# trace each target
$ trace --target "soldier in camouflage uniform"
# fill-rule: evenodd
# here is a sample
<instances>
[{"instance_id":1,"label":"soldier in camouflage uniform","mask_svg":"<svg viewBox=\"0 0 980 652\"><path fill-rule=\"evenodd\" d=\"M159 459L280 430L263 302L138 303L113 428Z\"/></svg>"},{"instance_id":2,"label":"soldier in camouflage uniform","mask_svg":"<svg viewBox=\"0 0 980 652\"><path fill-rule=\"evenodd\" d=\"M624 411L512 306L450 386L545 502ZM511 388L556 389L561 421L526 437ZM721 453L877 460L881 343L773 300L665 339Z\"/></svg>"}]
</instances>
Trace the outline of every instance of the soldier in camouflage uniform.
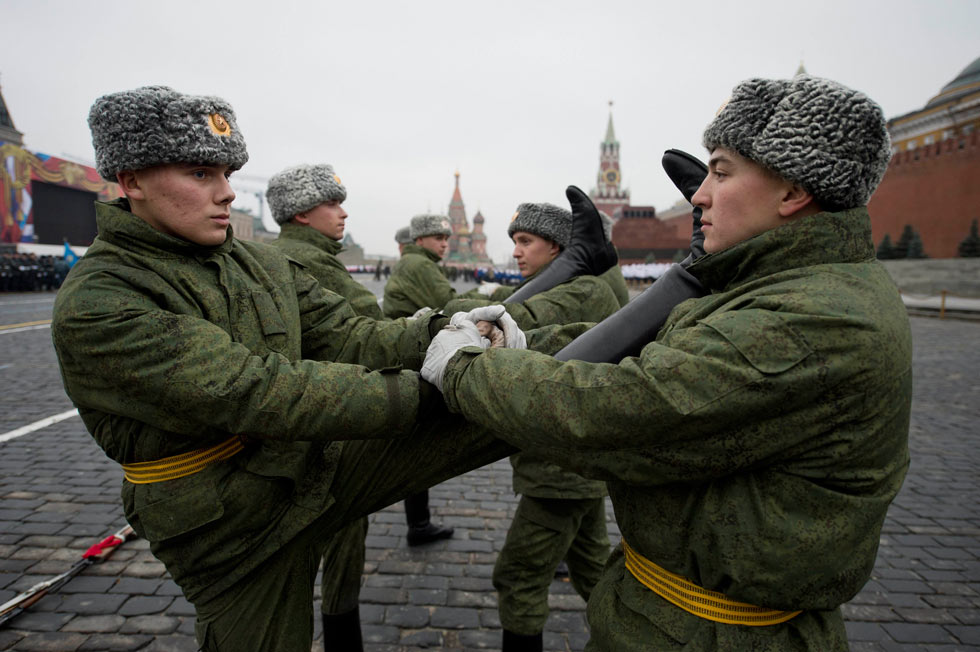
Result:
<instances>
[{"instance_id":1,"label":"soldier in camouflage uniform","mask_svg":"<svg viewBox=\"0 0 980 652\"><path fill-rule=\"evenodd\" d=\"M800 75L790 80L751 80L741 83L703 134L710 155L709 174L692 199L701 210L706 252L687 269L711 294L681 302L642 353L613 365L560 360L525 350L458 351L443 367L426 361L422 377L435 379L450 407L518 446L575 468L606 481L623 536L589 602L590 650L685 650L824 651L849 649L839 606L853 597L869 578L887 508L899 490L909 463L907 442L911 395L911 342L907 315L895 286L876 259L866 204L891 158L888 135L880 107L865 96L831 81ZM440 333L432 342L447 360Z\"/></svg>"},{"instance_id":2,"label":"soldier in camouflage uniform","mask_svg":"<svg viewBox=\"0 0 980 652\"><path fill-rule=\"evenodd\" d=\"M542 650L542 633L549 613L548 600L549 587L559 564L566 558L572 585L587 602L609 554L604 501L606 491L604 482L584 478L530 452L522 452L511 456L514 489L521 497L504 545L494 566L493 583L498 592L498 607L502 629L502 649L506 652ZM540 293L521 303L509 303L504 306L521 328L526 330L546 325L585 321L601 321L620 308L611 288L596 276L581 275ZM519 205L508 227L508 234L515 243L513 255L526 282L544 269L570 243L572 215L568 210L546 203L525 203ZM493 303L490 299L457 299L447 304L444 311L451 313ZM518 288L500 288L509 290L508 295Z\"/></svg>"},{"instance_id":3,"label":"soldier in camouflage uniform","mask_svg":"<svg viewBox=\"0 0 980 652\"><path fill-rule=\"evenodd\" d=\"M358 317L343 297L321 287L305 268L271 246L234 240L228 218L234 195L227 178L247 161L247 151L230 105L219 98L184 95L157 85L104 96L94 103L89 117L99 174L119 183L125 198L96 205L99 236L68 276L55 302L52 334L66 390L96 442L125 470L122 499L126 517L197 609L196 637L203 650L310 650L313 631L313 589L324 543L344 526L411 493L514 452L513 448L445 413L416 372L432 336L447 320L435 314L397 323ZM487 345L464 315L449 334L454 345ZM420 412L427 415L425 428L416 424Z\"/></svg>"},{"instance_id":4,"label":"soldier in camouflage uniform","mask_svg":"<svg viewBox=\"0 0 980 652\"><path fill-rule=\"evenodd\" d=\"M292 259L306 266L307 271L324 287L346 298L356 314L379 320L385 319L374 294L354 280L338 257L348 215L342 206L346 198L346 189L329 164L295 166L278 173L270 179L266 194L273 217L280 226L280 235L272 244ZM363 648L359 617L359 594L365 558L365 541L369 524L366 515L331 537L324 547L321 583L321 609L324 637L339 649L358 650Z\"/></svg>"},{"instance_id":5,"label":"soldier in camouflage uniform","mask_svg":"<svg viewBox=\"0 0 980 652\"><path fill-rule=\"evenodd\" d=\"M411 243L400 246L401 256L385 286L383 302L383 311L386 316L393 319L411 316L423 308L439 309L455 297L456 292L437 264L448 251L448 239L452 232L448 216L424 214L412 218L409 229ZM431 521L430 511L428 507L428 489L406 497L404 504L408 529L406 537L408 544L413 546L451 537L454 530Z\"/></svg>"}]
</instances>

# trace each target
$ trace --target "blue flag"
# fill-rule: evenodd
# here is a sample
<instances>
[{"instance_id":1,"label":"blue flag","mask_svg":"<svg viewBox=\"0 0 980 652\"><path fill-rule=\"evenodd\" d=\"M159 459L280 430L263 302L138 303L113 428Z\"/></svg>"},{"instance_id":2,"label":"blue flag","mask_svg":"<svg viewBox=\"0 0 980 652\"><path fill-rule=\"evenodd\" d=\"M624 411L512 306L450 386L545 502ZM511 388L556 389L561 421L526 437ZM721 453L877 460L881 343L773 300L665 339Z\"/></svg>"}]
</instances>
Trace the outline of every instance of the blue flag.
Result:
<instances>
[{"instance_id":1,"label":"blue flag","mask_svg":"<svg viewBox=\"0 0 980 652\"><path fill-rule=\"evenodd\" d=\"M63 257L69 268L73 266L78 259L78 256L74 253L66 239L64 242L64 252Z\"/></svg>"}]
</instances>

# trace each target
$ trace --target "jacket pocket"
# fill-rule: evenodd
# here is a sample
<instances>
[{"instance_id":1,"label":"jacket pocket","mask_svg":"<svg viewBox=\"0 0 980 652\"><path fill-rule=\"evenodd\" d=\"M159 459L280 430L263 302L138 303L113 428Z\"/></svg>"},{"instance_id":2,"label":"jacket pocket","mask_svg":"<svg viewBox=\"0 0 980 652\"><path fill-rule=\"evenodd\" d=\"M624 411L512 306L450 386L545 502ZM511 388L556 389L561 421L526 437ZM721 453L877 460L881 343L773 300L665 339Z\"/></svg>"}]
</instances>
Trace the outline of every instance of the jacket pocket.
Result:
<instances>
[{"instance_id":1,"label":"jacket pocket","mask_svg":"<svg viewBox=\"0 0 980 652\"><path fill-rule=\"evenodd\" d=\"M265 342L269 349L282 353L286 353L287 331L286 325L273 298L265 291L252 290L251 295L252 301Z\"/></svg>"},{"instance_id":2,"label":"jacket pocket","mask_svg":"<svg viewBox=\"0 0 980 652\"><path fill-rule=\"evenodd\" d=\"M135 499L136 517L141 535L151 542L163 541L180 536L220 519L224 513L224 508L210 474L205 471L187 477L135 487Z\"/></svg>"},{"instance_id":3,"label":"jacket pocket","mask_svg":"<svg viewBox=\"0 0 980 652\"><path fill-rule=\"evenodd\" d=\"M789 370L809 356L813 351L804 337L781 318L778 313L761 310L746 310L729 312L701 323L716 331L730 343L755 369L764 374L778 374Z\"/></svg>"}]
</instances>

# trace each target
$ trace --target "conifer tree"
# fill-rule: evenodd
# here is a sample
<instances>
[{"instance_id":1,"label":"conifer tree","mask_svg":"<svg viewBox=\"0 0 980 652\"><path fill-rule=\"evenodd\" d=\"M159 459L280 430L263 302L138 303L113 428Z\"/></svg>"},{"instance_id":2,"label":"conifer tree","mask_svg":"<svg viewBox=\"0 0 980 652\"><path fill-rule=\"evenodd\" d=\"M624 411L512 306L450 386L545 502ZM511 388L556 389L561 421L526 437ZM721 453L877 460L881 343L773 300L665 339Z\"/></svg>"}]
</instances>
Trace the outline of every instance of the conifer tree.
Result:
<instances>
[{"instance_id":1,"label":"conifer tree","mask_svg":"<svg viewBox=\"0 0 980 652\"><path fill-rule=\"evenodd\" d=\"M980 234L978 234L978 219L973 219L971 223L969 235L958 245L958 253L960 257L980 257Z\"/></svg>"},{"instance_id":2,"label":"conifer tree","mask_svg":"<svg viewBox=\"0 0 980 652\"><path fill-rule=\"evenodd\" d=\"M891 242L889 235L886 233L877 249L876 255L879 260L886 260L894 258L895 256L894 248Z\"/></svg>"},{"instance_id":3,"label":"conifer tree","mask_svg":"<svg viewBox=\"0 0 980 652\"><path fill-rule=\"evenodd\" d=\"M915 235L914 231L911 225L906 225L903 230L894 248L894 259L904 259L908 257L909 246Z\"/></svg>"},{"instance_id":4,"label":"conifer tree","mask_svg":"<svg viewBox=\"0 0 980 652\"><path fill-rule=\"evenodd\" d=\"M924 259L928 257L924 251L924 246L920 235L917 231L913 231L913 235L909 243L906 255L906 258L911 259Z\"/></svg>"}]
</instances>

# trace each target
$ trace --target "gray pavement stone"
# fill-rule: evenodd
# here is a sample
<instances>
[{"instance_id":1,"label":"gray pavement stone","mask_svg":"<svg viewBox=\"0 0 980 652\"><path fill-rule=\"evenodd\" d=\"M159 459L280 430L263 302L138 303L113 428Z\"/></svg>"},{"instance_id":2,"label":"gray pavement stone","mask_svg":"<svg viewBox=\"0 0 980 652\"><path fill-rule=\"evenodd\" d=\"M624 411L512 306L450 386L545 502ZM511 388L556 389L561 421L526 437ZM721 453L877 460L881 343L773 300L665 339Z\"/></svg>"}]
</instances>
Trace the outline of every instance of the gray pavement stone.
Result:
<instances>
[{"instance_id":1,"label":"gray pavement stone","mask_svg":"<svg viewBox=\"0 0 980 652\"><path fill-rule=\"evenodd\" d=\"M125 652L142 649L154 639L148 635L95 634L91 636L78 648L79 652Z\"/></svg>"},{"instance_id":2,"label":"gray pavement stone","mask_svg":"<svg viewBox=\"0 0 980 652\"><path fill-rule=\"evenodd\" d=\"M424 627L429 623L430 617L429 609L424 607L412 606L399 606L388 607L385 611L384 624L395 626L402 628L411 628L416 629Z\"/></svg>"},{"instance_id":3,"label":"gray pavement stone","mask_svg":"<svg viewBox=\"0 0 980 652\"><path fill-rule=\"evenodd\" d=\"M173 602L175 598L163 596L138 596L132 596L122 604L117 613L124 616L140 616L165 612Z\"/></svg>"},{"instance_id":4,"label":"gray pavement stone","mask_svg":"<svg viewBox=\"0 0 980 652\"><path fill-rule=\"evenodd\" d=\"M447 607L437 607L433 609L430 622L433 627L447 629L475 629L479 624L479 616L477 610L465 608Z\"/></svg>"},{"instance_id":5,"label":"gray pavement stone","mask_svg":"<svg viewBox=\"0 0 980 652\"><path fill-rule=\"evenodd\" d=\"M403 632L399 644L403 646L422 648L440 648L443 644L444 638L442 633L434 630L423 630L421 631L411 631Z\"/></svg>"},{"instance_id":6,"label":"gray pavement stone","mask_svg":"<svg viewBox=\"0 0 980 652\"><path fill-rule=\"evenodd\" d=\"M127 618L125 623L119 629L120 633L170 634L177 628L180 623L180 619L171 617L155 615L140 615Z\"/></svg>"},{"instance_id":7,"label":"gray pavement stone","mask_svg":"<svg viewBox=\"0 0 980 652\"><path fill-rule=\"evenodd\" d=\"M117 613L120 606L130 597L123 594L95 593L79 593L65 596L60 608L65 611L91 615L110 614Z\"/></svg>"},{"instance_id":8,"label":"gray pavement stone","mask_svg":"<svg viewBox=\"0 0 980 652\"><path fill-rule=\"evenodd\" d=\"M18 652L73 652L81 647L88 638L85 634L61 632L41 632L24 638L16 643Z\"/></svg>"},{"instance_id":9,"label":"gray pavement stone","mask_svg":"<svg viewBox=\"0 0 980 652\"><path fill-rule=\"evenodd\" d=\"M9 626L15 629L46 632L59 631L73 616L73 614L62 612L52 612L40 611L29 609L22 612L11 620Z\"/></svg>"},{"instance_id":10,"label":"gray pavement stone","mask_svg":"<svg viewBox=\"0 0 980 652\"><path fill-rule=\"evenodd\" d=\"M953 643L957 642L946 628L938 625L908 623L903 622L899 623L886 623L881 626L891 638L900 643Z\"/></svg>"},{"instance_id":11,"label":"gray pavement stone","mask_svg":"<svg viewBox=\"0 0 980 652\"><path fill-rule=\"evenodd\" d=\"M121 626L125 621L124 617L120 615L101 615L97 616L80 616L73 618L62 627L62 631L86 633L109 633L118 631Z\"/></svg>"}]
</instances>

